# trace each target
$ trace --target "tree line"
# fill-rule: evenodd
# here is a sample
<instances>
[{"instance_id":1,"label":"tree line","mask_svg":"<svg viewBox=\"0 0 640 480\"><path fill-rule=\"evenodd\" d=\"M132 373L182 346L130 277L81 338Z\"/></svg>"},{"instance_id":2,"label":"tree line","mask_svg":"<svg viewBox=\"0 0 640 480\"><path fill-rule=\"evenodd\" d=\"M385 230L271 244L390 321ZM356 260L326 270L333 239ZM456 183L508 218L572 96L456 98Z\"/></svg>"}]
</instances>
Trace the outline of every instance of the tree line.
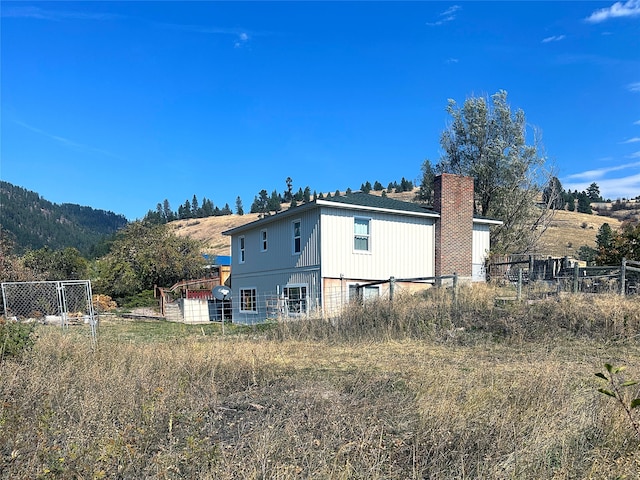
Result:
<instances>
[{"instance_id":1,"label":"tree line","mask_svg":"<svg viewBox=\"0 0 640 480\"><path fill-rule=\"evenodd\" d=\"M163 224L177 220L200 218L215 216L231 215L233 213L228 203L222 208L215 206L211 200L203 197L201 204L194 193L191 201L187 200L179 206L176 212L172 210L169 202L166 198L162 203L158 203L155 210L149 210L142 220L157 224Z\"/></svg>"},{"instance_id":2,"label":"tree line","mask_svg":"<svg viewBox=\"0 0 640 480\"><path fill-rule=\"evenodd\" d=\"M112 234L127 224L127 218L112 212L69 203L57 204L44 199L37 193L0 180L0 226L2 236L10 238L15 244L17 251L22 252L47 246L52 249L57 250L72 246L84 255L90 257L99 256L102 252L100 242L106 236Z\"/></svg>"}]
</instances>

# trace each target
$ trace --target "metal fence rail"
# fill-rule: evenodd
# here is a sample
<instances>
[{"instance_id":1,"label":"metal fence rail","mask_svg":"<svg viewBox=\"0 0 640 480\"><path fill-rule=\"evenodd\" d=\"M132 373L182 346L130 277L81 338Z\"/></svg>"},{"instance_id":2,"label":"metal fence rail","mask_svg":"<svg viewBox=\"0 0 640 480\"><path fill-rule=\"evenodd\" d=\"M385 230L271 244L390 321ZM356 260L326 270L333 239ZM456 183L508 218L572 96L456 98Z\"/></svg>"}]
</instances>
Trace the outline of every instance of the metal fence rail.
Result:
<instances>
[{"instance_id":1,"label":"metal fence rail","mask_svg":"<svg viewBox=\"0 0 640 480\"><path fill-rule=\"evenodd\" d=\"M91 331L92 344L97 341L97 324L98 320L93 307L91 283L89 280L68 280L66 281L10 282L1 283L4 316L8 319L16 321L28 321L49 324L58 324L63 328L68 328L69 325L82 323L89 324Z\"/></svg>"}]
</instances>

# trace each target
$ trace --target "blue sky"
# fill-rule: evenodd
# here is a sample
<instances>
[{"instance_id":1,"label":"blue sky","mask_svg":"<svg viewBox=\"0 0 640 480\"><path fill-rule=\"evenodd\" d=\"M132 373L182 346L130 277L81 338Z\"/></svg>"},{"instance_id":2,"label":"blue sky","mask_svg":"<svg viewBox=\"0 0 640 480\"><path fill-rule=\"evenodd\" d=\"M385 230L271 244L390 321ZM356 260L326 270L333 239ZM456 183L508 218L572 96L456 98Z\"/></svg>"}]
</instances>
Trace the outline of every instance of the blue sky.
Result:
<instances>
[{"instance_id":1,"label":"blue sky","mask_svg":"<svg viewBox=\"0 0 640 480\"><path fill-rule=\"evenodd\" d=\"M640 0L616 2L319 2L179 2L1 2L1 141L0 178L57 203L75 203L120 213L133 221L167 198L173 210L194 195L234 207L238 195L247 211L260 189L285 191L285 178L292 177L295 190L309 186L318 192L359 188L363 182L417 180L424 158L436 163L440 156L439 138L449 119L445 110L449 98L462 104L466 98L506 90L511 107L523 110L532 129L541 133L546 158L565 188L582 190L595 181L606 198L640 196Z\"/></svg>"}]
</instances>

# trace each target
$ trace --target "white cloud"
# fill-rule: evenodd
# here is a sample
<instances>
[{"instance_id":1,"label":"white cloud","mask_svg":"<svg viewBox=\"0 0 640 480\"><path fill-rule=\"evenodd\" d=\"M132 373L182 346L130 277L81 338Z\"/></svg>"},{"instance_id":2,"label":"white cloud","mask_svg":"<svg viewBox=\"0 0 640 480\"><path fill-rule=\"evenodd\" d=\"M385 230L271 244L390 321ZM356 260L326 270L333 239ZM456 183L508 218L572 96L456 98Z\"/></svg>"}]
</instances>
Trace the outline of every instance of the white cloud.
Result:
<instances>
[{"instance_id":1,"label":"white cloud","mask_svg":"<svg viewBox=\"0 0 640 480\"><path fill-rule=\"evenodd\" d=\"M613 18L630 17L640 16L640 0L628 0L625 2L615 2L612 6L594 11L586 20L587 22L594 23L599 23Z\"/></svg>"},{"instance_id":2,"label":"white cloud","mask_svg":"<svg viewBox=\"0 0 640 480\"><path fill-rule=\"evenodd\" d=\"M635 125L639 125L640 127L640 120L635 121L633 124Z\"/></svg>"},{"instance_id":3,"label":"white cloud","mask_svg":"<svg viewBox=\"0 0 640 480\"><path fill-rule=\"evenodd\" d=\"M569 175L565 178L572 180L587 180L594 181L600 179L610 172L623 170L636 167L640 167L640 161L632 163L597 169L587 171Z\"/></svg>"},{"instance_id":4,"label":"white cloud","mask_svg":"<svg viewBox=\"0 0 640 480\"><path fill-rule=\"evenodd\" d=\"M447 65L448 64L454 64L459 62L459 59L455 58L450 58L446 60Z\"/></svg>"},{"instance_id":5,"label":"white cloud","mask_svg":"<svg viewBox=\"0 0 640 480\"><path fill-rule=\"evenodd\" d=\"M624 144L627 144L640 142L640 137L633 137L629 139L622 142L620 143Z\"/></svg>"},{"instance_id":6,"label":"white cloud","mask_svg":"<svg viewBox=\"0 0 640 480\"><path fill-rule=\"evenodd\" d=\"M19 7L5 8L2 12L1 16L5 18L28 18L42 20L59 21L72 19L73 20L110 20L121 17L115 14L71 11L66 11L48 10L32 6Z\"/></svg>"},{"instance_id":7,"label":"white cloud","mask_svg":"<svg viewBox=\"0 0 640 480\"><path fill-rule=\"evenodd\" d=\"M567 37L564 35L555 35L557 36L552 36L544 38L542 41L542 43L556 42L564 39Z\"/></svg>"},{"instance_id":8,"label":"white cloud","mask_svg":"<svg viewBox=\"0 0 640 480\"><path fill-rule=\"evenodd\" d=\"M234 46L236 48L240 48L245 45L248 41L249 39L249 35L245 32L240 32L238 35L238 39L235 41Z\"/></svg>"},{"instance_id":9,"label":"white cloud","mask_svg":"<svg viewBox=\"0 0 640 480\"><path fill-rule=\"evenodd\" d=\"M456 13L463 8L458 5L453 5L441 13L438 20L434 22L427 22L426 25L431 26L438 26L453 21L456 17Z\"/></svg>"},{"instance_id":10,"label":"white cloud","mask_svg":"<svg viewBox=\"0 0 640 480\"><path fill-rule=\"evenodd\" d=\"M597 183L603 197L612 199L621 198L633 198L640 195L640 161L626 164L581 172L569 175L562 180L563 189L583 191L593 182ZM613 172L618 172L619 177L613 178L609 174ZM640 158L640 152L637 152L631 156L635 158Z\"/></svg>"},{"instance_id":11,"label":"white cloud","mask_svg":"<svg viewBox=\"0 0 640 480\"><path fill-rule=\"evenodd\" d=\"M120 157L110 152L86 145L73 141L67 138L52 134L18 120L13 120L13 122L31 131L51 139L67 147L69 147L75 150L97 153L115 158L120 158Z\"/></svg>"},{"instance_id":12,"label":"white cloud","mask_svg":"<svg viewBox=\"0 0 640 480\"><path fill-rule=\"evenodd\" d=\"M633 82L635 83L628 84L627 87L629 91L634 92L640 92L640 82Z\"/></svg>"},{"instance_id":13,"label":"white cloud","mask_svg":"<svg viewBox=\"0 0 640 480\"><path fill-rule=\"evenodd\" d=\"M608 179L594 180L597 184L603 197L611 199L626 198L634 198L640 194L640 173L623 177ZM562 182L563 189L583 191L594 181L587 181L579 183Z\"/></svg>"},{"instance_id":14,"label":"white cloud","mask_svg":"<svg viewBox=\"0 0 640 480\"><path fill-rule=\"evenodd\" d=\"M638 152L635 152L628 156L628 158L640 158L640 151L636 151Z\"/></svg>"}]
</instances>

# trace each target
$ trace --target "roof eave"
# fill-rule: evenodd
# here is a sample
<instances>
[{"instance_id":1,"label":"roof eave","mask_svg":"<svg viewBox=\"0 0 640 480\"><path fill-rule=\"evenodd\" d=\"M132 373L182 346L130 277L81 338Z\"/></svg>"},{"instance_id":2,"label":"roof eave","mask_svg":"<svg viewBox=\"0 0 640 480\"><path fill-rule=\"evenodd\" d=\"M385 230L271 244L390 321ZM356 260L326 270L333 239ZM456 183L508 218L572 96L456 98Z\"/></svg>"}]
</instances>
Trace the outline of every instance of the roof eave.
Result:
<instances>
[{"instance_id":1,"label":"roof eave","mask_svg":"<svg viewBox=\"0 0 640 480\"><path fill-rule=\"evenodd\" d=\"M335 202L324 200L316 200L318 205L332 208L367 211L383 213L400 214L398 215L412 216L436 218L440 217L440 213L427 211L421 212L406 210L394 209L378 207L358 205L339 202Z\"/></svg>"}]
</instances>

